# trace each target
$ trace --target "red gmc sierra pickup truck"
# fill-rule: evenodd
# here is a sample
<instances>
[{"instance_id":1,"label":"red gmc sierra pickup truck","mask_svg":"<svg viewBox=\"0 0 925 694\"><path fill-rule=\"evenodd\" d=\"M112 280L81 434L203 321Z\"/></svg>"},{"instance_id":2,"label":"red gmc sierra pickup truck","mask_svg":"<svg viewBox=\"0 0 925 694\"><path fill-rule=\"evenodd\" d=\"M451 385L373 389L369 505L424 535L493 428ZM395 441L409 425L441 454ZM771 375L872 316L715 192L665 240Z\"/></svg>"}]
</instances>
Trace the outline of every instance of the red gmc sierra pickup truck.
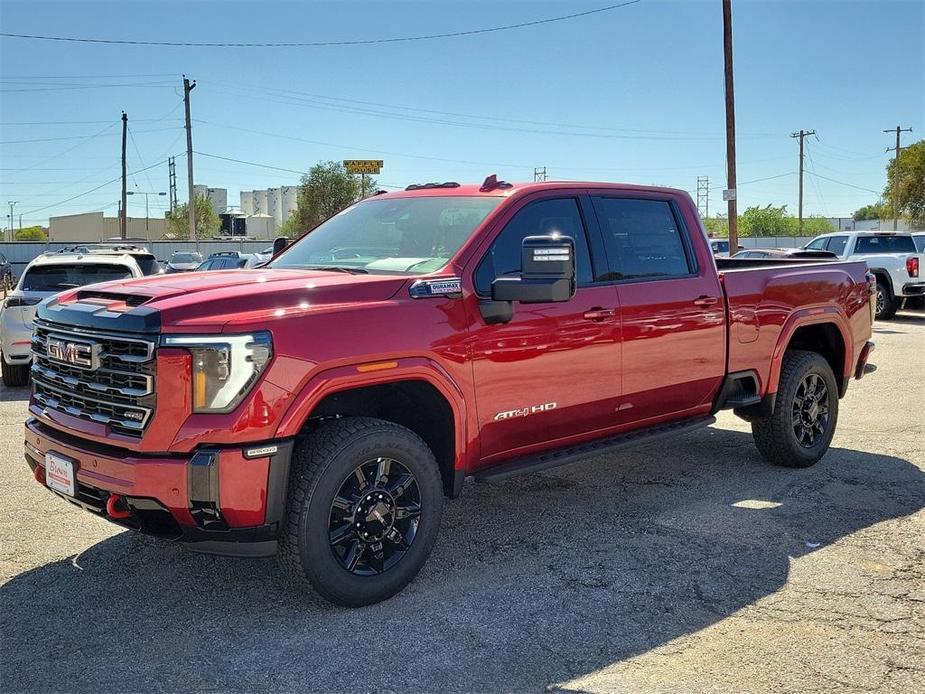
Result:
<instances>
[{"instance_id":1,"label":"red gmc sierra pickup truck","mask_svg":"<svg viewBox=\"0 0 925 694\"><path fill-rule=\"evenodd\" d=\"M286 571L337 604L362 605L388 598L410 582L426 560L437 534L445 497L457 497L466 477L489 482L707 426L724 407L750 421L759 454L774 464L805 468L823 457L835 431L839 402L851 380L870 370L873 280L863 262L714 259L696 209L686 192L662 188L592 183L508 184L491 176L481 185L425 184L363 200L323 223L260 268L144 278L69 290L39 305L35 322L33 388L25 430L25 456L37 480L63 499L128 528L183 542L196 551L244 556L277 555Z\"/></svg>"}]
</instances>

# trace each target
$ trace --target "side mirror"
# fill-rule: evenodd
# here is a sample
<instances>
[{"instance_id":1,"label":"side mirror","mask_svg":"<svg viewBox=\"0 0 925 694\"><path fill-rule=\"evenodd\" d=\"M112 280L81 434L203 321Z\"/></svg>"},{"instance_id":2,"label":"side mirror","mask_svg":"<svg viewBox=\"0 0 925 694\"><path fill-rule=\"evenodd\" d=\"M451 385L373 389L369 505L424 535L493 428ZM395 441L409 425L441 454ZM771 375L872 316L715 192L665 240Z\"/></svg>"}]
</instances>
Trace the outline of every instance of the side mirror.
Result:
<instances>
[{"instance_id":1,"label":"side mirror","mask_svg":"<svg viewBox=\"0 0 925 694\"><path fill-rule=\"evenodd\" d=\"M496 301L531 303L566 302L575 294L576 286L575 243L571 237L555 235L549 236L530 236L523 239L520 277L503 277L495 279L492 285L492 298Z\"/></svg>"},{"instance_id":2,"label":"side mirror","mask_svg":"<svg viewBox=\"0 0 925 694\"><path fill-rule=\"evenodd\" d=\"M275 256L285 249L289 243L289 239L286 237L278 237L274 239L273 246L273 255Z\"/></svg>"}]
</instances>

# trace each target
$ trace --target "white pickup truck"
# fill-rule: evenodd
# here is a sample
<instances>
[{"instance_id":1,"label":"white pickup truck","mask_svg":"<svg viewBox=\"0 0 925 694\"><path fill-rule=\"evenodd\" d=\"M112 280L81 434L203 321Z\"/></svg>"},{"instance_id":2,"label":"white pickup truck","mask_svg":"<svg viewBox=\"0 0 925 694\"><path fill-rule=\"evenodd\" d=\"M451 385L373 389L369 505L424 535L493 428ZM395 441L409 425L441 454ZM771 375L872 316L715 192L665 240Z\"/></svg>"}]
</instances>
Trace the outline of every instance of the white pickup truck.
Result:
<instances>
[{"instance_id":1,"label":"white pickup truck","mask_svg":"<svg viewBox=\"0 0 925 694\"><path fill-rule=\"evenodd\" d=\"M870 231L866 232L844 232L821 235L805 245L804 249L825 250L835 253L841 260L864 260L877 280L876 320L891 319L905 300L925 295L925 254L918 252L912 235L908 233Z\"/></svg>"}]
</instances>

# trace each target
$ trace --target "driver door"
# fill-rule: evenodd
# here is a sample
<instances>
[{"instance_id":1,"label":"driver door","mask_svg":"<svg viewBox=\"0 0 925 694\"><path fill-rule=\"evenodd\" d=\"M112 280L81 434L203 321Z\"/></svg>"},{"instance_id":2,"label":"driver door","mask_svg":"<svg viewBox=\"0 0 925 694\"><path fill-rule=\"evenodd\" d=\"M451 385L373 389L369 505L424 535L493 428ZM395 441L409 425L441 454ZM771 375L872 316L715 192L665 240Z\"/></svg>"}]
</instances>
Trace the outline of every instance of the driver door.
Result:
<instances>
[{"instance_id":1,"label":"driver door","mask_svg":"<svg viewBox=\"0 0 925 694\"><path fill-rule=\"evenodd\" d=\"M473 284L480 299L489 299L494 278L519 274L523 238L529 236L559 233L574 238L576 248L577 292L568 302L514 304L513 319L508 323L487 324L481 315L477 301L470 302L471 347L481 445L481 465L487 465L527 452L565 443L568 439L613 425L621 389L621 359L620 326L616 288L605 283L604 252L592 253L593 244L589 243L589 222L594 224L588 200L579 195L565 196L532 198L515 211L485 251L470 263Z\"/></svg>"}]
</instances>

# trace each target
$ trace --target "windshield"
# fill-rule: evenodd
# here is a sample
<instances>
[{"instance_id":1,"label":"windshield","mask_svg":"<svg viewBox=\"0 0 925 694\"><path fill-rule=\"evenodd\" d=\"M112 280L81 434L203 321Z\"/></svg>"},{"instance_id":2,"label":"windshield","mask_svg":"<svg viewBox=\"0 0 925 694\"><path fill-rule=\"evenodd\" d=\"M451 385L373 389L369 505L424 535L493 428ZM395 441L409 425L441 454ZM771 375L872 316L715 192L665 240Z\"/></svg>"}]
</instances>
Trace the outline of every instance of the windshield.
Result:
<instances>
[{"instance_id":1,"label":"windshield","mask_svg":"<svg viewBox=\"0 0 925 694\"><path fill-rule=\"evenodd\" d=\"M482 221L504 199L500 197L422 197L370 200L353 205L320 225L288 249L270 265L276 268L345 268L363 272L387 274L419 274L432 272L442 268Z\"/></svg>"},{"instance_id":2,"label":"windshield","mask_svg":"<svg viewBox=\"0 0 925 694\"><path fill-rule=\"evenodd\" d=\"M855 252L857 254L883 254L916 252L915 244L909 235L885 235L881 236L858 236Z\"/></svg>"},{"instance_id":3,"label":"windshield","mask_svg":"<svg viewBox=\"0 0 925 694\"><path fill-rule=\"evenodd\" d=\"M176 252L171 257L170 262L177 263L198 263L202 262L201 256L197 253Z\"/></svg>"},{"instance_id":4,"label":"windshield","mask_svg":"<svg viewBox=\"0 0 925 694\"><path fill-rule=\"evenodd\" d=\"M132 274L127 266L115 264L88 264L84 265L42 265L31 268L26 272L22 280L22 291L51 292L57 292L94 283L131 278Z\"/></svg>"}]
</instances>

